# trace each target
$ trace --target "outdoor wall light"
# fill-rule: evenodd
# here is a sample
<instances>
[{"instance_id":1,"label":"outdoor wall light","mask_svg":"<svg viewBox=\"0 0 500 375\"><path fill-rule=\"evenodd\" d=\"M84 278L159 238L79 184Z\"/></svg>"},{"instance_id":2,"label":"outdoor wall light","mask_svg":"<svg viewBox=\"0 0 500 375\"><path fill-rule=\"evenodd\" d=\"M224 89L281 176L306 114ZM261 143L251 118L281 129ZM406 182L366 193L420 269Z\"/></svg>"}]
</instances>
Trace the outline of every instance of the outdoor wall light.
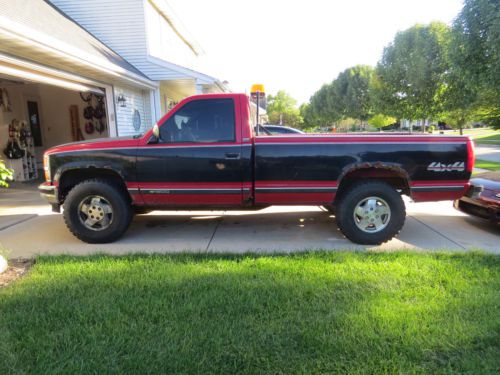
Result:
<instances>
[{"instance_id":1,"label":"outdoor wall light","mask_svg":"<svg viewBox=\"0 0 500 375\"><path fill-rule=\"evenodd\" d=\"M117 103L118 103L120 107L126 107L126 99L124 95L123 94L119 94L117 98Z\"/></svg>"}]
</instances>

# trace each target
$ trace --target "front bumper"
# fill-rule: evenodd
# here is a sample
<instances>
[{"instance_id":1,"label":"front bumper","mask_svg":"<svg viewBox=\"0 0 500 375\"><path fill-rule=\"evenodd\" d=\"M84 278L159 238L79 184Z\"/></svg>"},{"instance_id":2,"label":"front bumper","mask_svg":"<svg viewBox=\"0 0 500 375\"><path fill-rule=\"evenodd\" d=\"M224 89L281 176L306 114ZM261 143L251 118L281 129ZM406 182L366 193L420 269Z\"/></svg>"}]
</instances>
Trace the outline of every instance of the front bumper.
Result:
<instances>
[{"instance_id":1,"label":"front bumper","mask_svg":"<svg viewBox=\"0 0 500 375\"><path fill-rule=\"evenodd\" d=\"M500 223L500 209L497 207L488 204L476 199L465 196L461 198L454 201L454 207L459 210L467 214L475 216L492 221L494 223Z\"/></svg>"},{"instance_id":2,"label":"front bumper","mask_svg":"<svg viewBox=\"0 0 500 375\"><path fill-rule=\"evenodd\" d=\"M40 185L39 184L38 190L41 196L42 197L48 201L51 205L54 212L60 212L60 205L58 197L58 191L57 187L47 182L45 182Z\"/></svg>"}]
</instances>

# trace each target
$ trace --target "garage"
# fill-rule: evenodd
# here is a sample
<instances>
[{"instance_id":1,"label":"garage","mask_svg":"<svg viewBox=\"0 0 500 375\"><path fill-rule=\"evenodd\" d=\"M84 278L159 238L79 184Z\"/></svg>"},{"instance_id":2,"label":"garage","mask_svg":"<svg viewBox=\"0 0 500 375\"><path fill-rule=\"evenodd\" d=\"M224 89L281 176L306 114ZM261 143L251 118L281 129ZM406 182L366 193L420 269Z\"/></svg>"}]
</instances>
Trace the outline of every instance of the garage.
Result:
<instances>
[{"instance_id":1,"label":"garage","mask_svg":"<svg viewBox=\"0 0 500 375\"><path fill-rule=\"evenodd\" d=\"M9 167L14 170L15 180L22 181L37 179L44 151L53 146L68 142L88 140L110 136L109 123L105 89L83 83L84 80L70 80L41 72L41 67L32 64L31 69L18 65L8 64L3 60L0 64L0 138L3 155Z\"/></svg>"},{"instance_id":2,"label":"garage","mask_svg":"<svg viewBox=\"0 0 500 375\"><path fill-rule=\"evenodd\" d=\"M36 180L40 174L44 151L53 146L74 141L84 141L99 138L141 133L151 126L154 109L153 94L158 85L64 14L46 2L11 2L5 9L5 17L0 17L0 156L15 173L15 180L22 181Z\"/></svg>"}]
</instances>

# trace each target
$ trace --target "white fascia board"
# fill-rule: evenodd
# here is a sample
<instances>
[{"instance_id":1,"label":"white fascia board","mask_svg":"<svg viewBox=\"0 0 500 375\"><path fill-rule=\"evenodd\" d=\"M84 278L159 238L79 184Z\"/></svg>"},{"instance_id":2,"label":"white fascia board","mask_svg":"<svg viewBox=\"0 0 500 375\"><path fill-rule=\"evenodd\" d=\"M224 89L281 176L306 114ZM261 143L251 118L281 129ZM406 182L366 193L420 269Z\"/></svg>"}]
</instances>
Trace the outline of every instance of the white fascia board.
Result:
<instances>
[{"instance_id":1,"label":"white fascia board","mask_svg":"<svg viewBox=\"0 0 500 375\"><path fill-rule=\"evenodd\" d=\"M91 85L98 87L104 87L105 83L70 73L57 69L52 68L33 62L17 57L12 56L4 53L0 53L0 62L2 62L31 70L63 79L84 84Z\"/></svg>"},{"instance_id":2,"label":"white fascia board","mask_svg":"<svg viewBox=\"0 0 500 375\"><path fill-rule=\"evenodd\" d=\"M147 60L151 63L159 66L182 74L186 76L186 78L194 79L198 80L203 84L211 84L218 80L213 77L207 75L193 70L188 68L183 67L155 57L148 54Z\"/></svg>"},{"instance_id":3,"label":"white fascia board","mask_svg":"<svg viewBox=\"0 0 500 375\"><path fill-rule=\"evenodd\" d=\"M104 92L102 89L76 82L67 80L52 76L41 74L42 73L33 72L6 65L0 64L0 73L10 76L15 77L32 82L43 83L68 89L74 91L84 92L88 91L102 95Z\"/></svg>"},{"instance_id":4,"label":"white fascia board","mask_svg":"<svg viewBox=\"0 0 500 375\"><path fill-rule=\"evenodd\" d=\"M41 33L22 24L13 21L3 16L0 16L0 34L12 39L17 40L28 46L42 49L78 63L83 64L109 75L118 78L123 78L136 85L144 86L151 89L155 89L157 85L155 82L129 71L95 55L93 55L81 50L75 46L70 45L48 35Z\"/></svg>"},{"instance_id":5,"label":"white fascia board","mask_svg":"<svg viewBox=\"0 0 500 375\"><path fill-rule=\"evenodd\" d=\"M169 5L165 0L148 0L157 11L165 20L182 41L191 49L193 53L197 56L204 54L204 52L200 45L198 44L183 25L172 9Z\"/></svg>"}]
</instances>

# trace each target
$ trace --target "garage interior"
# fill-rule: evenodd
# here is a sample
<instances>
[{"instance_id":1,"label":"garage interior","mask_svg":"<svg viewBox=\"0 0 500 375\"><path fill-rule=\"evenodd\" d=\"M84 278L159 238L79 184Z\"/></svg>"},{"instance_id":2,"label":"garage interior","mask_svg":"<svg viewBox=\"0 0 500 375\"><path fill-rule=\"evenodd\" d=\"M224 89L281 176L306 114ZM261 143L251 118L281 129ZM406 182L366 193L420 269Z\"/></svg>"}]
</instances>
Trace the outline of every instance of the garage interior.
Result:
<instances>
[{"instance_id":1,"label":"garage interior","mask_svg":"<svg viewBox=\"0 0 500 375\"><path fill-rule=\"evenodd\" d=\"M60 81L49 81L53 84L41 82L43 77L30 77L30 80L4 74L0 74L0 145L2 152L1 156L6 162L7 166L14 170L14 181L38 180L42 175L43 151L57 145L75 141L90 140L109 136L108 115L106 108L105 90L97 87L86 86L82 84ZM17 149L18 145L24 152L12 154L12 149ZM9 158L6 152L10 147L13 158Z\"/></svg>"}]
</instances>

